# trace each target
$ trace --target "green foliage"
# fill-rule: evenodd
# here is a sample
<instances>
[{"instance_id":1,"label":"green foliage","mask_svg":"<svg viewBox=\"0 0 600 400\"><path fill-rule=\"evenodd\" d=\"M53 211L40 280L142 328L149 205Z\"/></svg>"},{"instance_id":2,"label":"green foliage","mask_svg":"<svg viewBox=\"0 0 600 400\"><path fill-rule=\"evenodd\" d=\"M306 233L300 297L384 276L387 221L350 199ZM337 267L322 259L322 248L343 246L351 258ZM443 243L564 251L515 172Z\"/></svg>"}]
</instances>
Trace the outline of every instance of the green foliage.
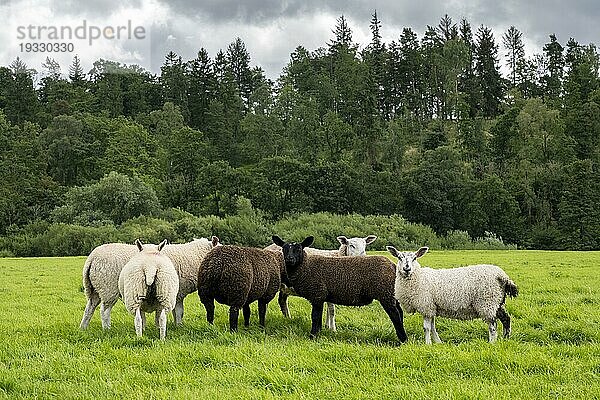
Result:
<instances>
[{"instance_id":1,"label":"green foliage","mask_svg":"<svg viewBox=\"0 0 600 400\"><path fill-rule=\"evenodd\" d=\"M155 218L165 211L169 224L190 223L178 227L187 239L193 233L217 231L234 242L263 243L251 231L265 233L263 220L274 221L294 215L318 213L403 216L412 223L429 225L440 238L449 237L464 242L455 231L467 231L470 237L483 237L491 231L508 243L536 248L599 248L595 228L597 189L593 183L577 196L571 188L580 186L574 175L592 181L600 159L600 57L594 44L580 45L573 37L563 46L553 34L541 53L526 58L522 45L529 39L512 25L500 39L484 24L473 30L468 19L455 23L450 15L443 15L438 24L421 29L403 28L397 40L387 43L382 40L383 19L375 12L370 22L371 41L366 47L354 42L350 20L340 15L325 45L313 50L298 45L279 78L269 80L260 66L254 65L246 45L239 37L212 58L204 48L188 62L170 50L157 76L138 66L100 59L86 75L78 56L67 69L69 78L62 78L60 65L48 56L40 75L18 58L0 72L0 234L10 235L39 220L94 227L120 224L139 216ZM153 188L136 191L121 181L99 201L89 195L103 177L114 171ZM148 237L180 235L155 220L158 230L130 228ZM258 217L238 220L239 202L250 200ZM501 75L500 58L506 58L509 75ZM185 218L174 215L173 208L189 213ZM591 171L583 173L579 166L592 164ZM500 57L498 39L507 51Z\"/></svg>"},{"instance_id":2,"label":"green foliage","mask_svg":"<svg viewBox=\"0 0 600 400\"><path fill-rule=\"evenodd\" d=\"M153 189L145 184L137 177L130 178L124 175L112 171L98 182L87 186L71 188L65 195L65 204L54 210L52 216L54 221L67 223L72 222L85 225L100 221L109 221L118 224L137 216L144 215L152 215L158 213L160 205L157 196Z\"/></svg>"}]
</instances>

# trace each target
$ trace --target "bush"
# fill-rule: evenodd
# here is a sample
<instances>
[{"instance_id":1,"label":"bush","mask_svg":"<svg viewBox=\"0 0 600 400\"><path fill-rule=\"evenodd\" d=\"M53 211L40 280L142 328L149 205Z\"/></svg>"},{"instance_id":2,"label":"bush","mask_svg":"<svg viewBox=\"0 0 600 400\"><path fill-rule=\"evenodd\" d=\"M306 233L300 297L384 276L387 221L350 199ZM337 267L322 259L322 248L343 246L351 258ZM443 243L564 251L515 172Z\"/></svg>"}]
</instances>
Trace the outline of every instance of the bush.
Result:
<instances>
[{"instance_id":1,"label":"bush","mask_svg":"<svg viewBox=\"0 0 600 400\"><path fill-rule=\"evenodd\" d=\"M120 224L132 218L144 215L157 215L160 209L158 198L154 190L143 182L137 177L131 177L114 172L112 172L96 183L87 186L71 188L65 195L65 204L52 212L52 218L53 222L74 223L81 225L88 225L96 221L110 221L116 224Z\"/></svg>"}]
</instances>

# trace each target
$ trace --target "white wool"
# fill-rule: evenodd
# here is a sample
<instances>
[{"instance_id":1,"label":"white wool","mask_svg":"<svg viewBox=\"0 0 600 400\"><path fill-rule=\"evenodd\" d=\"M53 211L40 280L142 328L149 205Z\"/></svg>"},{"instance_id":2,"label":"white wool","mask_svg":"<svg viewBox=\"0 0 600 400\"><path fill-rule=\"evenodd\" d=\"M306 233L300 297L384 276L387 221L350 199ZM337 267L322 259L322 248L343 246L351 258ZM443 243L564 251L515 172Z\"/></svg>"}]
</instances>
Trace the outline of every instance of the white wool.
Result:
<instances>
[{"instance_id":1,"label":"white wool","mask_svg":"<svg viewBox=\"0 0 600 400\"><path fill-rule=\"evenodd\" d=\"M516 296L517 290L515 285L501 268L494 265L484 264L448 269L434 269L426 267L421 267L417 259L427 252L427 247L420 248L417 253L409 252L400 252L388 245L389 252L399 259L396 267L395 290L395 296L405 312L412 313L417 312L423 315L426 344L431 342L431 334L436 342L441 342L435 328L435 316L466 320L480 318L489 324L489 341L493 343L496 339L496 321L498 317L504 326L504 336L508 337L510 333L510 318L503 307L506 295Z\"/></svg>"},{"instance_id":2,"label":"white wool","mask_svg":"<svg viewBox=\"0 0 600 400\"><path fill-rule=\"evenodd\" d=\"M504 301L504 288L499 279L509 280L507 274L500 268L494 265L475 265L449 269L434 269L426 267L417 268L408 278L401 273L397 273L395 288L395 295L406 312L411 313L418 312L423 315L433 317L438 316L465 320L479 318L488 321L495 319L498 308Z\"/></svg>"},{"instance_id":3,"label":"white wool","mask_svg":"<svg viewBox=\"0 0 600 400\"><path fill-rule=\"evenodd\" d=\"M103 328L110 328L110 311L120 296L118 284L119 275L124 266L133 256L139 252L137 246L119 243L111 243L96 247L87 258L83 270L83 284L86 296L88 300L80 326L83 330L87 327L96 308L101 303L101 316ZM212 249L213 245L211 241L205 238L201 238L185 244L166 245L161 252L170 257L174 264L180 278L180 285L177 300L177 306L174 312L175 323L180 324L183 314L183 299L197 289L197 278L199 266L206 255Z\"/></svg>"},{"instance_id":4,"label":"white wool","mask_svg":"<svg viewBox=\"0 0 600 400\"><path fill-rule=\"evenodd\" d=\"M147 250L145 249L132 257L122 270L119 277L119 290L128 311L133 315L138 308L147 313L163 309L168 312L174 309L179 288L179 281L176 269L171 260L166 256L153 249ZM149 293L149 289L153 283L157 287L154 296Z\"/></svg>"}]
</instances>

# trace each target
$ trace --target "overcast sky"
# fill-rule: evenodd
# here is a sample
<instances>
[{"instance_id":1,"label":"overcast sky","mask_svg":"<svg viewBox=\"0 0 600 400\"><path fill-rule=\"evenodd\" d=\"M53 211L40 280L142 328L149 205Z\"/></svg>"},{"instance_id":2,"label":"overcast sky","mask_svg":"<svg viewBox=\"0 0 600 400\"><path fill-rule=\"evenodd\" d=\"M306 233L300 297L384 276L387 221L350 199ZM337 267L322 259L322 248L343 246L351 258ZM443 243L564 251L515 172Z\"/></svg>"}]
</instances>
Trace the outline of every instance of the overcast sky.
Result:
<instances>
[{"instance_id":1,"label":"overcast sky","mask_svg":"<svg viewBox=\"0 0 600 400\"><path fill-rule=\"evenodd\" d=\"M583 44L598 43L600 31L600 3L595 0L574 0L570 2L555 0L542 1L492 0L448 1L416 0L339 0L326 2L311 0L290 0L281 2L273 0L251 0L235 2L228 0L96 0L92 1L70 0L0 0L0 21L4 22L0 28L0 65L8 65L18 56L25 60L31 68L42 70L41 64L48 54L60 62L63 72L67 71L73 56L78 54L87 73L95 59L103 58L129 64L135 63L153 72L158 72L167 52L172 49L186 60L194 58L201 47L207 48L212 58L220 48L224 49L238 36L244 41L252 57L251 63L262 67L270 78L276 78L287 63L291 52L299 45L311 50L325 45L331 38L336 18L343 14L348 18L354 39L363 48L370 40L369 20L375 8L382 23L382 34L385 42L396 40L404 27L411 27L421 36L427 25L436 25L445 13L458 23L463 17L470 21L474 32L481 23L492 28L497 42L501 44L501 36L509 26L514 25L523 33L528 55L539 52L551 33L555 33L563 46L571 36ZM74 30L85 22L88 37L84 40L58 40L58 42L72 42L76 50L72 53L21 53L21 44L38 41L29 39L28 27L32 25L35 38L38 34L37 27L69 27ZM127 26L128 22L144 31L143 39L127 38L127 30L121 30L121 40L101 38L89 43L89 26L100 28L113 27L115 31L105 30L110 37L121 26ZM41 31L46 39L51 29ZM19 38L20 31L27 33L24 39Z\"/></svg>"}]
</instances>

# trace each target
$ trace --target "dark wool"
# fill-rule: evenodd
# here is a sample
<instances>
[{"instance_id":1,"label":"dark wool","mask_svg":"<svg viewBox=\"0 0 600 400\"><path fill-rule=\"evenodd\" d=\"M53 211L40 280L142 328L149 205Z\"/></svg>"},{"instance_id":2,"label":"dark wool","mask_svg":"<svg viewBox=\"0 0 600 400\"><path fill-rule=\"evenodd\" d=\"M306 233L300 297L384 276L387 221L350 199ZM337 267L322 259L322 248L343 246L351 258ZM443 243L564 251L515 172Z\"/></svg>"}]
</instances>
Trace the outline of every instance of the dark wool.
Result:
<instances>
[{"instance_id":1,"label":"dark wool","mask_svg":"<svg viewBox=\"0 0 600 400\"><path fill-rule=\"evenodd\" d=\"M240 309L243 309L245 326L249 325L250 310L249 305L258 299L259 323L264 327L267 304L274 298L281 285L281 276L284 268L282 254L255 248L232 246L220 246L212 249L202 262L198 275L198 294L207 311L207 321L212 324L214 319L214 301L230 306L230 329L234 332L237 328L237 321Z\"/></svg>"},{"instance_id":2,"label":"dark wool","mask_svg":"<svg viewBox=\"0 0 600 400\"><path fill-rule=\"evenodd\" d=\"M298 295L307 299L313 306L313 324L311 335L315 335L320 331L322 323L322 310L324 302L350 306L361 306L369 304L375 299L379 301L393 323L399 340L403 342L407 339L402 320L402 310L394 297L395 281L395 266L388 258L381 256L362 256L333 258L313 255L308 255L304 252L303 261L298 265L286 265L287 278L290 284Z\"/></svg>"}]
</instances>

